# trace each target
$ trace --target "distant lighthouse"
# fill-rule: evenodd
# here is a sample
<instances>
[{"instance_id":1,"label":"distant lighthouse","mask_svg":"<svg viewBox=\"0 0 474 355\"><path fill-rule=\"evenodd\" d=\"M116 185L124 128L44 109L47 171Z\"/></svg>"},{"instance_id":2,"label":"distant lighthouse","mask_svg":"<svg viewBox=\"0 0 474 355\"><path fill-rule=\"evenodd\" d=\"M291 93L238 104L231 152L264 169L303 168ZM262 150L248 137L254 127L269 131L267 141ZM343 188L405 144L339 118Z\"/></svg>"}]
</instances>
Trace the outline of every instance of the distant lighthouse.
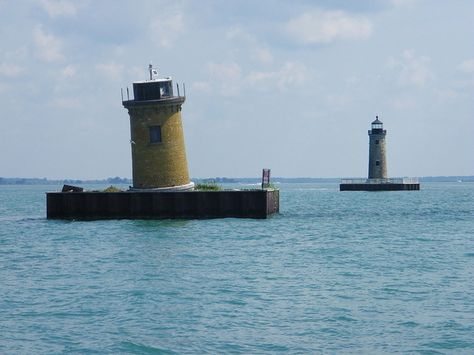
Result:
<instances>
[{"instance_id":1,"label":"distant lighthouse","mask_svg":"<svg viewBox=\"0 0 474 355\"><path fill-rule=\"evenodd\" d=\"M383 129L383 123L379 119L377 115L375 120L371 123L371 130L368 131L369 139L369 154L368 177L370 179L387 179L386 149L386 141L385 143L386 130Z\"/></svg>"},{"instance_id":2,"label":"distant lighthouse","mask_svg":"<svg viewBox=\"0 0 474 355\"><path fill-rule=\"evenodd\" d=\"M194 188L194 183L190 182L186 156L181 114L182 105L185 100L185 96L180 96L178 87L178 96L173 95L173 85L171 77L157 78L157 72L150 63L149 68L149 80L133 82L133 99L129 99L127 90L127 100L122 102L124 107L128 109L130 118L132 162L133 190L186 190Z\"/></svg>"},{"instance_id":3,"label":"distant lighthouse","mask_svg":"<svg viewBox=\"0 0 474 355\"><path fill-rule=\"evenodd\" d=\"M354 178L342 179L340 186L340 191L388 191L411 190L420 190L420 185L417 178L410 178L406 177L400 178L388 178L387 172L386 143L385 139L387 131L383 129L383 124L379 119L377 115L376 118L371 124L371 128L368 132L369 138L369 154L368 175L367 179Z\"/></svg>"}]
</instances>

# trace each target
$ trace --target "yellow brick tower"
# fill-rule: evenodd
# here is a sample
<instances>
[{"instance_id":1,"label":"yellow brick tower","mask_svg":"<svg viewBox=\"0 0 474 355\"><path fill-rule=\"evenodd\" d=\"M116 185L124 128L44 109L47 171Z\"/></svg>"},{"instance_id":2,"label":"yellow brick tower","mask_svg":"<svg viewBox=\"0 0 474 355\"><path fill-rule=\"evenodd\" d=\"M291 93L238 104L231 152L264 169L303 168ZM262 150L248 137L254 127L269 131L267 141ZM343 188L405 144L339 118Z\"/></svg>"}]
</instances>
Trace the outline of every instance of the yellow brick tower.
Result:
<instances>
[{"instance_id":1,"label":"yellow brick tower","mask_svg":"<svg viewBox=\"0 0 474 355\"><path fill-rule=\"evenodd\" d=\"M180 96L178 87L178 96L173 96L173 86L171 77L163 78L157 78L157 73L150 63L149 68L149 80L133 82L133 99L129 99L127 90L127 100L122 100L123 106L128 109L130 118L132 157L133 190L156 190L160 191L187 190L194 188L194 183L190 181L189 176L186 156L181 114L181 108L186 96Z\"/></svg>"}]
</instances>

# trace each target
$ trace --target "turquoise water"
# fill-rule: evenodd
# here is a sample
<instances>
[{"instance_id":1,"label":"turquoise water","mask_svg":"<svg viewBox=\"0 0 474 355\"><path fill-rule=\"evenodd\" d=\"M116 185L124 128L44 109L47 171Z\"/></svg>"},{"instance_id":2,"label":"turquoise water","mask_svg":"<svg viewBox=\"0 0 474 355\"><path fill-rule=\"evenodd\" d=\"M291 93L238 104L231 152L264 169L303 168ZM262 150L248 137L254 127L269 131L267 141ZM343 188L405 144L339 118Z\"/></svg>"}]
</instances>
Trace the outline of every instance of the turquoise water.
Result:
<instances>
[{"instance_id":1,"label":"turquoise water","mask_svg":"<svg viewBox=\"0 0 474 355\"><path fill-rule=\"evenodd\" d=\"M129 353L133 354L314 353L373 353L474 354L474 183L425 183L419 192L339 192L336 184L281 184L281 214L266 220L226 219L178 221L54 221L45 219L45 193L52 186L0 186L0 353Z\"/></svg>"}]
</instances>

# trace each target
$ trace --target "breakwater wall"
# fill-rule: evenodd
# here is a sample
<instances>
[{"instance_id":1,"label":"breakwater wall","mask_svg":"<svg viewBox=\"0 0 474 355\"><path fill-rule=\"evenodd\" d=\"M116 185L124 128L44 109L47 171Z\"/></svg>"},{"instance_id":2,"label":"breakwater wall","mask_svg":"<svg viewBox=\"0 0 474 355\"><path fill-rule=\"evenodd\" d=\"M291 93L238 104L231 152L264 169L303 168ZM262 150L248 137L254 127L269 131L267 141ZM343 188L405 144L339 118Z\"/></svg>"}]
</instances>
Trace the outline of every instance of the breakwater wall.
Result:
<instances>
[{"instance_id":1,"label":"breakwater wall","mask_svg":"<svg viewBox=\"0 0 474 355\"><path fill-rule=\"evenodd\" d=\"M184 191L168 192L138 191L114 192L52 192L46 193L48 219L76 219L85 220L108 219L164 219L169 218L194 219L236 217L237 218L265 218L279 211L279 190L268 189L270 190L235 190L213 191Z\"/></svg>"},{"instance_id":2,"label":"breakwater wall","mask_svg":"<svg viewBox=\"0 0 474 355\"><path fill-rule=\"evenodd\" d=\"M369 183L365 184L357 183L353 184L349 183L346 184L340 184L340 191L400 191L407 190L405 191L416 190L420 190L420 183L383 183L379 184Z\"/></svg>"}]
</instances>

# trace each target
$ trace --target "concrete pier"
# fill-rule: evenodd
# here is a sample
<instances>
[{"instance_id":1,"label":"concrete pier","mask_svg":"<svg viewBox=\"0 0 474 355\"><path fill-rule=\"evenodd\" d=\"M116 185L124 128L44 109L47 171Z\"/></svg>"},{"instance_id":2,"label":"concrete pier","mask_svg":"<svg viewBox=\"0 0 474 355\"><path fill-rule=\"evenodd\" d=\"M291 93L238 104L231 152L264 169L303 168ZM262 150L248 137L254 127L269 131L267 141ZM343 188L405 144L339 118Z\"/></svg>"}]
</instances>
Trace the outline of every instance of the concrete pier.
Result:
<instances>
[{"instance_id":1,"label":"concrete pier","mask_svg":"<svg viewBox=\"0 0 474 355\"><path fill-rule=\"evenodd\" d=\"M267 189L269 190L235 190L213 191L184 191L164 192L144 191L108 192L53 192L47 193L47 219L87 220L110 219L198 219L231 217L264 219L275 213L279 213L279 190Z\"/></svg>"},{"instance_id":2,"label":"concrete pier","mask_svg":"<svg viewBox=\"0 0 474 355\"><path fill-rule=\"evenodd\" d=\"M387 179L342 179L340 186L340 191L399 191L420 190L420 185L417 178L389 178Z\"/></svg>"}]
</instances>

